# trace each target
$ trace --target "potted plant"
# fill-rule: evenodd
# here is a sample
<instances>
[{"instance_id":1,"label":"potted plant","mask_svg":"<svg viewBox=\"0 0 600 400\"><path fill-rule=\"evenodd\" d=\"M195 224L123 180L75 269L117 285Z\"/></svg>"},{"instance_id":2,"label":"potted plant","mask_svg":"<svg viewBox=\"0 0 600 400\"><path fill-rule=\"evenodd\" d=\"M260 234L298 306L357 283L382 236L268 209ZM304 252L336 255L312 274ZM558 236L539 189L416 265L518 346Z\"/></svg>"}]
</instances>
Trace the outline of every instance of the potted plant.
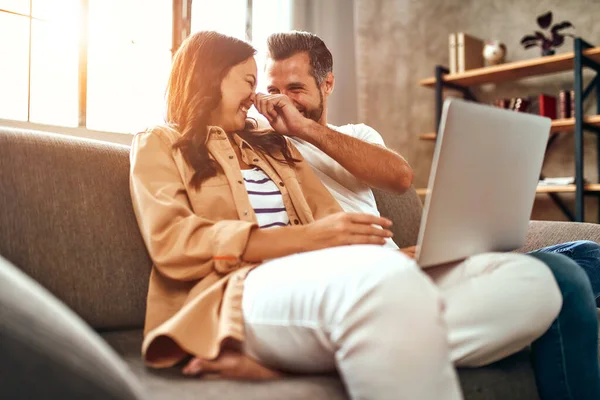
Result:
<instances>
[{"instance_id":1,"label":"potted plant","mask_svg":"<svg viewBox=\"0 0 600 400\"><path fill-rule=\"evenodd\" d=\"M563 21L552 26L546 34L540 31L535 31L535 35L527 35L522 38L520 43L522 44L525 49L533 47L541 47L541 56L555 55L555 50L554 49L561 46L564 42L565 36L575 37L574 35L567 33L562 33L561 31L568 28L575 27L568 21ZM537 23L540 28L544 30L548 30L552 23L553 16L551 11L548 12L537 17Z\"/></svg>"}]
</instances>

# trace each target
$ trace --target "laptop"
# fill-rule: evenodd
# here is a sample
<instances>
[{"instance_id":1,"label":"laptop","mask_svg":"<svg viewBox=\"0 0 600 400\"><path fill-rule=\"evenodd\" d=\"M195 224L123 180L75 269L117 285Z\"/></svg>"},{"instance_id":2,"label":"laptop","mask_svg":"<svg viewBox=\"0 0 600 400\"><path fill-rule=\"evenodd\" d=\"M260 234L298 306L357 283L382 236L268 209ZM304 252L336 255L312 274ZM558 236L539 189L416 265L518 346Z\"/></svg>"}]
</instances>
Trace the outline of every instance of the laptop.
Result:
<instances>
[{"instance_id":1,"label":"laptop","mask_svg":"<svg viewBox=\"0 0 600 400\"><path fill-rule=\"evenodd\" d=\"M549 118L511 111L456 99L448 99L444 103L420 229L415 259L422 268L458 261L483 252L502 252L514 250L524 245L551 126Z\"/></svg>"}]
</instances>

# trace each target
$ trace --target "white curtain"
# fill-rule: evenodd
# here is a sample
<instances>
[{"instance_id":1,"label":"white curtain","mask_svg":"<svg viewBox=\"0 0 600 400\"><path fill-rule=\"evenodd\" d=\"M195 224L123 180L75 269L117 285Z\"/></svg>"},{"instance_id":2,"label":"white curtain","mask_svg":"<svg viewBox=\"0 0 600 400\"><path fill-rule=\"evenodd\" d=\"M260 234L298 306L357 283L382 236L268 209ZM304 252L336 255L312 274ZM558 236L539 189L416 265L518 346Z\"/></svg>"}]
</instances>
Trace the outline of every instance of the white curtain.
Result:
<instances>
[{"instance_id":1,"label":"white curtain","mask_svg":"<svg viewBox=\"0 0 600 400\"><path fill-rule=\"evenodd\" d=\"M322 38L332 53L334 61L335 89L328 102L328 122L337 125L358 122L358 114L356 56L355 35L354 0L292 0L292 29L311 32Z\"/></svg>"}]
</instances>

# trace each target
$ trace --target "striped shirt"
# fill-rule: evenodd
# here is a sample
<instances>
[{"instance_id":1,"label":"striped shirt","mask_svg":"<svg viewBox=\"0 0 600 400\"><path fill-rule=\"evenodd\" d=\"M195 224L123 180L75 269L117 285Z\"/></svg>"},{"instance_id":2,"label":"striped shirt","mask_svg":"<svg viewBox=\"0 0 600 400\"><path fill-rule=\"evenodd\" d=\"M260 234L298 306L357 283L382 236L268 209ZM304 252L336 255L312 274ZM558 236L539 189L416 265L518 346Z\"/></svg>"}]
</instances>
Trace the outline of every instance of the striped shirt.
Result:
<instances>
[{"instance_id":1,"label":"striped shirt","mask_svg":"<svg viewBox=\"0 0 600 400\"><path fill-rule=\"evenodd\" d=\"M267 228L279 226L286 226L290 223L288 215L284 205L282 196L276 184L260 169L256 167L248 170L242 170L242 174L251 205L256 215L258 222L259 228Z\"/></svg>"}]
</instances>

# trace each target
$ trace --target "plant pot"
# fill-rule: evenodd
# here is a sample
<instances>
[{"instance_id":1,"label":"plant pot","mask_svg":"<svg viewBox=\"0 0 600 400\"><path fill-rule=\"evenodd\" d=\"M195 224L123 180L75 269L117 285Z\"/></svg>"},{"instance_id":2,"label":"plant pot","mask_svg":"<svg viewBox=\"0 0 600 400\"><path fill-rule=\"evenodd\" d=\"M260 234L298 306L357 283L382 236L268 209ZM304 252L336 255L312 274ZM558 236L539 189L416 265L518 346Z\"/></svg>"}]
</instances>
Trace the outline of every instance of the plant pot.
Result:
<instances>
[{"instance_id":1,"label":"plant pot","mask_svg":"<svg viewBox=\"0 0 600 400\"><path fill-rule=\"evenodd\" d=\"M543 49L541 53L542 56L550 56L555 54L555 50L553 49Z\"/></svg>"}]
</instances>

